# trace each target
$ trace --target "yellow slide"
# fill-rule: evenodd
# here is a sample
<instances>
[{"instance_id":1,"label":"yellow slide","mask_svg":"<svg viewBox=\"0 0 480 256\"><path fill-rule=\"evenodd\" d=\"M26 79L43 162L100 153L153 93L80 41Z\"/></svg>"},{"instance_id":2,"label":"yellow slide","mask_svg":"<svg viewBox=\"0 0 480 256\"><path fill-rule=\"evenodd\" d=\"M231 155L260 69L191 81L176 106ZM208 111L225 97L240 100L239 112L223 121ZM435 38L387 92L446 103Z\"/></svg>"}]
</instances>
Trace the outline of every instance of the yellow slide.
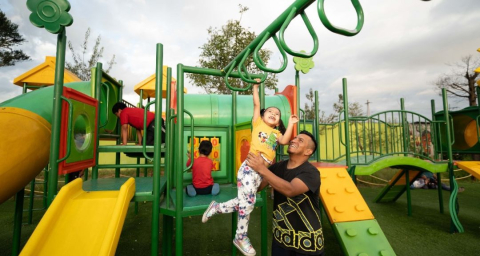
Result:
<instances>
[{"instance_id":1,"label":"yellow slide","mask_svg":"<svg viewBox=\"0 0 480 256\"><path fill-rule=\"evenodd\" d=\"M45 214L22 251L20 255L47 255L51 256L58 255L114 255L117 247L120 235L129 204L135 193L135 180L131 178L121 186L120 191L105 191L87 192L82 189L83 179L77 179L62 188L50 207Z\"/></svg>"},{"instance_id":2,"label":"yellow slide","mask_svg":"<svg viewBox=\"0 0 480 256\"><path fill-rule=\"evenodd\" d=\"M480 179L480 161L458 161L460 162L456 162L457 166L463 170L473 175L476 179Z\"/></svg>"}]
</instances>

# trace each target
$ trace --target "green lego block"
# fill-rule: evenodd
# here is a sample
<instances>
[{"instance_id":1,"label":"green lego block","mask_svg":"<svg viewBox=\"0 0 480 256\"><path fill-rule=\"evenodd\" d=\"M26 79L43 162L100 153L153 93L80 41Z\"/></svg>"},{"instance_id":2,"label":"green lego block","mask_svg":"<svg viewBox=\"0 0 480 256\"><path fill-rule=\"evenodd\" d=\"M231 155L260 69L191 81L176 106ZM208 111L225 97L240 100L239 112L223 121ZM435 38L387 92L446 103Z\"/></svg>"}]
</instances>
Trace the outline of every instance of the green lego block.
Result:
<instances>
[{"instance_id":1,"label":"green lego block","mask_svg":"<svg viewBox=\"0 0 480 256\"><path fill-rule=\"evenodd\" d=\"M335 223L334 228L345 255L358 256L391 256L396 255L376 220L369 220Z\"/></svg>"}]
</instances>

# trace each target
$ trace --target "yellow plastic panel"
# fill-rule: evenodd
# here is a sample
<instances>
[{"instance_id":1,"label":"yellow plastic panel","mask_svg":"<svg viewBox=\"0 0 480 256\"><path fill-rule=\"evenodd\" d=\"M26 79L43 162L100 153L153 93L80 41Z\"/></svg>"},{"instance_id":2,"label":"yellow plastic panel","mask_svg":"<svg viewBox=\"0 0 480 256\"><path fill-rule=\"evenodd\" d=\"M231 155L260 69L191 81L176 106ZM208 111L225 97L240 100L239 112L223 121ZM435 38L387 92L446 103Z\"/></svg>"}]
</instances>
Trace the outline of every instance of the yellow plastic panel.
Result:
<instances>
[{"instance_id":1,"label":"yellow plastic panel","mask_svg":"<svg viewBox=\"0 0 480 256\"><path fill-rule=\"evenodd\" d=\"M120 191L108 191L86 192L82 189L82 179L77 179L63 187L42 219L22 251L20 255L47 255L51 256L58 255L80 256L97 255L114 255L118 242L130 201L133 197L135 192L135 182L132 177L122 185Z\"/></svg>"},{"instance_id":2,"label":"yellow plastic panel","mask_svg":"<svg viewBox=\"0 0 480 256\"><path fill-rule=\"evenodd\" d=\"M473 175L476 179L480 179L480 161L463 161L459 162L456 162L457 166L463 170Z\"/></svg>"},{"instance_id":3,"label":"yellow plastic panel","mask_svg":"<svg viewBox=\"0 0 480 256\"><path fill-rule=\"evenodd\" d=\"M248 129L238 130L235 135L236 141L235 145L236 149L235 164L235 168L234 175L236 178L237 174L237 171L240 167L243 162L246 158L250 148L251 138L251 130L249 127Z\"/></svg>"},{"instance_id":4,"label":"yellow plastic panel","mask_svg":"<svg viewBox=\"0 0 480 256\"><path fill-rule=\"evenodd\" d=\"M0 114L0 204L7 200L30 182L48 163L50 144L51 125L41 116L27 110L11 107L0 107Z\"/></svg>"},{"instance_id":5,"label":"yellow plastic panel","mask_svg":"<svg viewBox=\"0 0 480 256\"><path fill-rule=\"evenodd\" d=\"M374 219L374 217L365 201L349 175L345 168L319 168L321 178L320 197L327 213L331 223Z\"/></svg>"}]
</instances>

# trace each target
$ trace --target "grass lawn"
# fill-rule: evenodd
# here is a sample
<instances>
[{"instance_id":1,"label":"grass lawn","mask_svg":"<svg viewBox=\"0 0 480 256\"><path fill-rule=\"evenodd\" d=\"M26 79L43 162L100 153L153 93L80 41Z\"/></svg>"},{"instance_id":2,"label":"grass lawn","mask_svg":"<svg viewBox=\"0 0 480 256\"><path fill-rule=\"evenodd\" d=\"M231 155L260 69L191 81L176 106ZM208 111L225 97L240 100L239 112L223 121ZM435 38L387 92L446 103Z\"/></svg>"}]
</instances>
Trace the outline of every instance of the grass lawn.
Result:
<instances>
[{"instance_id":1,"label":"grass lawn","mask_svg":"<svg viewBox=\"0 0 480 256\"><path fill-rule=\"evenodd\" d=\"M480 182L462 181L459 185L465 187L465 191L459 194L460 211L459 218L465 229L465 233L459 234L449 234L450 226L448 211L448 192L444 192L445 214L440 214L438 208L437 190L412 190L413 208L413 216L407 216L406 195L402 196L396 203L388 204L377 204L372 201L380 191L380 187L360 187L360 190L397 255L479 255L480 249ZM201 224L201 215L184 219L184 255L230 255L232 246L231 239L231 215L221 215L213 217L207 224ZM151 203L139 203L139 213L135 216L133 203L131 203L125 222L118 246L116 255L150 255L151 215ZM0 205L0 255L11 255L13 224L14 201L11 199ZM323 223L325 238L326 256L343 254L330 225L324 215ZM256 249L260 252L260 210L256 209L253 213L250 224L249 235ZM33 216L33 225L24 225L22 231L22 246L23 246L42 216L42 212L36 212ZM268 238L271 242L271 215L272 201L269 200ZM162 234L160 229L160 240Z\"/></svg>"}]
</instances>

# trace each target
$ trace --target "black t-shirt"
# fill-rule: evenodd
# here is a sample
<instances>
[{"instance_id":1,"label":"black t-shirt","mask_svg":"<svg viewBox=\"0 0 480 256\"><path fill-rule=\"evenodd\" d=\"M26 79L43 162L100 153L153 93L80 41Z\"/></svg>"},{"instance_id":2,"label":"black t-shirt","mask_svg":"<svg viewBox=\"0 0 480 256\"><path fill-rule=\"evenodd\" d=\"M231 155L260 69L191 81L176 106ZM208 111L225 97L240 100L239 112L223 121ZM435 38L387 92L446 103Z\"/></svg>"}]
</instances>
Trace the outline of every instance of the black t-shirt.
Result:
<instances>
[{"instance_id":1,"label":"black t-shirt","mask_svg":"<svg viewBox=\"0 0 480 256\"><path fill-rule=\"evenodd\" d=\"M271 165L269 169L277 176L289 182L296 178L304 182L309 189L306 193L298 195L291 199L276 191L274 193L273 226L273 240L281 247L300 253L312 255L318 255L323 253L324 249L324 242L323 233L321 225L319 205L320 177L320 172L312 165L308 161L293 169L287 169L288 160Z\"/></svg>"}]
</instances>

